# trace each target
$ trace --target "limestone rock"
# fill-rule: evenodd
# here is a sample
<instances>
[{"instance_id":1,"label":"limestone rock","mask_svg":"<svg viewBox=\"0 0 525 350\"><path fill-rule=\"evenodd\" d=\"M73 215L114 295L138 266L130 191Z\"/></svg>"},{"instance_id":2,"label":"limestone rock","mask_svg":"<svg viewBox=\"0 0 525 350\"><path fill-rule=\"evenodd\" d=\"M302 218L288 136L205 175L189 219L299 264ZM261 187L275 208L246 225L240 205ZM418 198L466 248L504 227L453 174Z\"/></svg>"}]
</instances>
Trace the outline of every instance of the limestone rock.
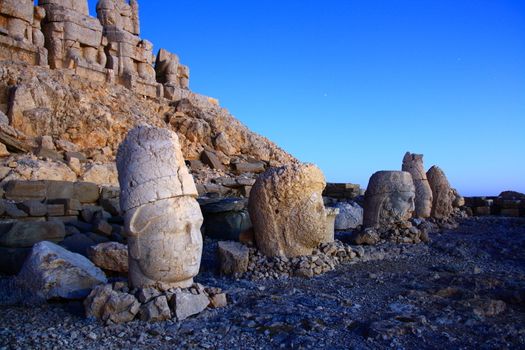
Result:
<instances>
[{"instance_id":1,"label":"limestone rock","mask_svg":"<svg viewBox=\"0 0 525 350\"><path fill-rule=\"evenodd\" d=\"M87 317L93 317L102 320L107 323L115 323L117 324L129 322L133 320L139 311L140 307L140 303L138 301L133 295L113 290L111 284L96 286L84 302Z\"/></svg>"},{"instance_id":2,"label":"limestone rock","mask_svg":"<svg viewBox=\"0 0 525 350\"><path fill-rule=\"evenodd\" d=\"M420 218L426 218L430 217L431 213L433 197L432 196L432 191L428 182L423 163L423 154L414 154L407 152L403 158L402 171L409 172L412 176L414 182L416 195L414 200L415 204L415 215Z\"/></svg>"},{"instance_id":3,"label":"limestone rock","mask_svg":"<svg viewBox=\"0 0 525 350\"><path fill-rule=\"evenodd\" d=\"M203 244L200 229L203 220L199 205L195 199L197 192L193 179L189 173L182 156L177 135L169 130L143 125L132 130L120 146L117 156L117 164L121 191L120 200L121 208L124 212L125 229L128 239L129 261L129 275L130 285L137 288L154 287L160 290L189 287L199 270Z\"/></svg>"},{"instance_id":4,"label":"limestone rock","mask_svg":"<svg viewBox=\"0 0 525 350\"><path fill-rule=\"evenodd\" d=\"M239 243L231 241L222 241L218 243L218 252L220 264L220 269L222 274L228 275L232 275L241 274L247 271L248 267L249 259L249 249L245 246Z\"/></svg>"},{"instance_id":5,"label":"limestone rock","mask_svg":"<svg viewBox=\"0 0 525 350\"><path fill-rule=\"evenodd\" d=\"M371 176L365 195L363 225L365 228L382 227L409 220L414 210L415 187L410 173L401 171L379 171Z\"/></svg>"},{"instance_id":6,"label":"limestone rock","mask_svg":"<svg viewBox=\"0 0 525 350\"><path fill-rule=\"evenodd\" d=\"M219 308L226 307L227 305L227 297L225 293L220 293L210 296L210 305L208 305L212 308Z\"/></svg>"},{"instance_id":7,"label":"limestone rock","mask_svg":"<svg viewBox=\"0 0 525 350\"><path fill-rule=\"evenodd\" d=\"M128 249L126 245L116 242L108 242L99 244L88 249L88 255L91 261L97 266L105 270L123 273L128 273Z\"/></svg>"},{"instance_id":8,"label":"limestone rock","mask_svg":"<svg viewBox=\"0 0 525 350\"><path fill-rule=\"evenodd\" d=\"M257 246L262 253L268 256L282 256L291 257L311 254L314 248L326 239L326 214L322 197L322 192L325 185L324 175L317 167L311 164L292 164L277 168L271 168L260 176L253 187L249 201L249 212L254 228L255 238Z\"/></svg>"},{"instance_id":9,"label":"limestone rock","mask_svg":"<svg viewBox=\"0 0 525 350\"><path fill-rule=\"evenodd\" d=\"M82 181L87 182L98 184L111 185L117 185L118 181L117 170L114 163L107 164L94 164L87 168L82 178Z\"/></svg>"},{"instance_id":10,"label":"limestone rock","mask_svg":"<svg viewBox=\"0 0 525 350\"><path fill-rule=\"evenodd\" d=\"M34 246L32 251L23 266L17 277L17 280L20 286L28 291L37 299L48 300L56 298L75 299L86 297L94 287L107 282L106 277L102 271L94 265L86 258L78 254L72 253L57 245L50 242L40 242Z\"/></svg>"},{"instance_id":11,"label":"limestone rock","mask_svg":"<svg viewBox=\"0 0 525 350\"><path fill-rule=\"evenodd\" d=\"M139 316L142 321L156 322L171 319L171 313L166 296L160 296L156 298L141 306L139 312Z\"/></svg>"},{"instance_id":12,"label":"limestone rock","mask_svg":"<svg viewBox=\"0 0 525 350\"><path fill-rule=\"evenodd\" d=\"M460 208L464 206L465 204L465 198L462 196L461 196L457 190L453 188L452 190L454 198L453 205L454 208Z\"/></svg>"},{"instance_id":13,"label":"limestone rock","mask_svg":"<svg viewBox=\"0 0 525 350\"><path fill-rule=\"evenodd\" d=\"M443 171L438 166L432 166L427 173L427 177L433 194L433 203L431 216L438 219L443 219L448 218L452 214L453 208L453 203L455 199L455 196L449 183Z\"/></svg>"},{"instance_id":14,"label":"limestone rock","mask_svg":"<svg viewBox=\"0 0 525 350\"><path fill-rule=\"evenodd\" d=\"M61 222L54 221L42 222L25 222L19 221L12 224L11 228L3 232L0 232L0 246L15 248L31 247L35 244L42 241L48 241L59 242L63 240L66 234L64 224Z\"/></svg>"},{"instance_id":15,"label":"limestone rock","mask_svg":"<svg viewBox=\"0 0 525 350\"><path fill-rule=\"evenodd\" d=\"M335 208L327 207L329 208L325 208L326 216L326 233L324 238L322 242L320 243L326 243L333 242L335 238L335 224L336 218L339 214L340 212L339 208Z\"/></svg>"},{"instance_id":16,"label":"limestone rock","mask_svg":"<svg viewBox=\"0 0 525 350\"><path fill-rule=\"evenodd\" d=\"M363 208L358 204L354 202L338 202L334 207L339 209L339 213L335 220L335 230L343 230L354 229L363 224Z\"/></svg>"},{"instance_id":17,"label":"limestone rock","mask_svg":"<svg viewBox=\"0 0 525 350\"><path fill-rule=\"evenodd\" d=\"M181 321L193 315L195 315L203 311L210 304L210 300L208 298L205 294L192 294L188 292L184 291L176 291L171 300L171 306L172 310L178 321Z\"/></svg>"}]
</instances>

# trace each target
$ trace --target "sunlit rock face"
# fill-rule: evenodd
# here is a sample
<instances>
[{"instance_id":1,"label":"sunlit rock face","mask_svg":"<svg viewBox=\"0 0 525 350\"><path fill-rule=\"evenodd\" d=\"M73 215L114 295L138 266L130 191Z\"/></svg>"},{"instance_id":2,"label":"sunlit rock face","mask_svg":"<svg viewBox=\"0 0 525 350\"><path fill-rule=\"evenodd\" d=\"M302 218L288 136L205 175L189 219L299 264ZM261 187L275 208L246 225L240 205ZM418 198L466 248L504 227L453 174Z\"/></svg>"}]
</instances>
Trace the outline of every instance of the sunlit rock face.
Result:
<instances>
[{"instance_id":1,"label":"sunlit rock face","mask_svg":"<svg viewBox=\"0 0 525 350\"><path fill-rule=\"evenodd\" d=\"M414 210L415 188L411 174L407 172L399 171L379 171L372 175L365 193L364 212L363 224L365 228L374 227L385 227L396 223L405 221L411 218Z\"/></svg>"},{"instance_id":2,"label":"sunlit rock face","mask_svg":"<svg viewBox=\"0 0 525 350\"><path fill-rule=\"evenodd\" d=\"M448 181L443 171L437 166L432 166L427 173L427 177L433 194L433 203L431 216L437 219L444 219L449 217L453 211L453 206L456 196Z\"/></svg>"},{"instance_id":3,"label":"sunlit rock face","mask_svg":"<svg viewBox=\"0 0 525 350\"><path fill-rule=\"evenodd\" d=\"M402 170L410 173L413 179L415 188L415 215L420 218L426 218L430 217L431 213L433 198L431 189L424 169L423 158L423 154L414 154L407 152L403 159Z\"/></svg>"},{"instance_id":4,"label":"sunlit rock face","mask_svg":"<svg viewBox=\"0 0 525 350\"><path fill-rule=\"evenodd\" d=\"M203 244L200 230L203 220L199 205L196 200L197 192L194 182L184 162L177 135L170 130L142 125L131 130L119 148L117 156L117 166L121 191L120 204L124 214L125 228L128 239L129 261L129 282L133 288L154 287L161 290L178 287L183 288L191 286L199 270Z\"/></svg>"},{"instance_id":5,"label":"sunlit rock face","mask_svg":"<svg viewBox=\"0 0 525 350\"><path fill-rule=\"evenodd\" d=\"M320 169L311 164L293 164L269 169L258 178L250 194L249 209L250 216L254 227L255 239L257 246L262 253L268 256L280 256L293 257L303 255L310 255L315 248L322 242L333 239L327 231L327 218L322 197L322 191L326 185L324 176Z\"/></svg>"}]
</instances>

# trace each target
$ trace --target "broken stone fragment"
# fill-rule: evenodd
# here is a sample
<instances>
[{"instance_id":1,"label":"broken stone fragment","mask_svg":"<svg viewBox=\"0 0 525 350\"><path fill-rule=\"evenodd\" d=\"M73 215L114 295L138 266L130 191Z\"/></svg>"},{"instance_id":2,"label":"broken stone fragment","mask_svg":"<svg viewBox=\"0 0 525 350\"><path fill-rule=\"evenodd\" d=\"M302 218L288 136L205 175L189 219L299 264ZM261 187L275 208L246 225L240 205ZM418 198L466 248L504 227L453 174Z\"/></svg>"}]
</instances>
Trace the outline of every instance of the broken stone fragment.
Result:
<instances>
[{"instance_id":1,"label":"broken stone fragment","mask_svg":"<svg viewBox=\"0 0 525 350\"><path fill-rule=\"evenodd\" d=\"M422 154L414 154L407 152L403 158L402 171L409 172L412 176L415 187L415 215L420 218L426 218L430 217L431 213L433 198L431 190L424 167Z\"/></svg>"},{"instance_id":2,"label":"broken stone fragment","mask_svg":"<svg viewBox=\"0 0 525 350\"><path fill-rule=\"evenodd\" d=\"M171 313L166 296L162 295L157 297L152 300L141 306L139 312L139 316L142 321L155 322L171 319Z\"/></svg>"},{"instance_id":3,"label":"broken stone fragment","mask_svg":"<svg viewBox=\"0 0 525 350\"><path fill-rule=\"evenodd\" d=\"M89 248L87 253L91 261L97 266L105 270L123 273L128 273L128 249L126 245L115 242L108 242L106 243L102 243Z\"/></svg>"},{"instance_id":4,"label":"broken stone fragment","mask_svg":"<svg viewBox=\"0 0 525 350\"><path fill-rule=\"evenodd\" d=\"M210 301L205 294L194 294L184 291L177 290L173 296L170 304L174 314L178 321L181 321L193 315L195 315L205 310L210 303Z\"/></svg>"},{"instance_id":5,"label":"broken stone fragment","mask_svg":"<svg viewBox=\"0 0 525 350\"><path fill-rule=\"evenodd\" d=\"M249 249L245 246L237 242L229 241L222 241L218 243L218 250L220 265L220 269L222 274L229 275L238 275L242 274L246 272L248 268L249 258Z\"/></svg>"},{"instance_id":6,"label":"broken stone fragment","mask_svg":"<svg viewBox=\"0 0 525 350\"><path fill-rule=\"evenodd\" d=\"M433 194L433 203L431 216L437 219L443 219L447 218L452 214L455 197L454 193L443 171L438 166L432 166L427 173L427 177Z\"/></svg>"}]
</instances>

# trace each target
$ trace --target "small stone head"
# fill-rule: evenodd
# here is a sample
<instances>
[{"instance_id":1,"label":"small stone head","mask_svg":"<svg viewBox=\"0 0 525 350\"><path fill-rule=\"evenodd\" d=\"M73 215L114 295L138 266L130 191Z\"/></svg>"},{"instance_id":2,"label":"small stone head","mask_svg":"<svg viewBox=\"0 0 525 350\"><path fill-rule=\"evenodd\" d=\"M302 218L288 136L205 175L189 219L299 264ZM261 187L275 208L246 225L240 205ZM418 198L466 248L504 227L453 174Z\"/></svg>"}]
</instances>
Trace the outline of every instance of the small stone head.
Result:
<instances>
[{"instance_id":1,"label":"small stone head","mask_svg":"<svg viewBox=\"0 0 525 350\"><path fill-rule=\"evenodd\" d=\"M381 171L376 173L371 177L365 194L364 215L364 227L376 227L385 226L410 219L414 210L415 188L410 173L401 171Z\"/></svg>"}]
</instances>

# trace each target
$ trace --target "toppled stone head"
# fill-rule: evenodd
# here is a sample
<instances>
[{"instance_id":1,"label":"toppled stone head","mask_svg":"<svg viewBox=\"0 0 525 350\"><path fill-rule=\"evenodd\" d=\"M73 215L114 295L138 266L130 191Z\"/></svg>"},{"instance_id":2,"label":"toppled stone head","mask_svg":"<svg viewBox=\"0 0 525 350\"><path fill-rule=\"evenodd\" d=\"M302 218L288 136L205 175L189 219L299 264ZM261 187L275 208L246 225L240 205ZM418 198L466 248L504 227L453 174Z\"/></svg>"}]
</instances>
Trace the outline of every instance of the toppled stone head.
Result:
<instances>
[{"instance_id":1,"label":"toppled stone head","mask_svg":"<svg viewBox=\"0 0 525 350\"><path fill-rule=\"evenodd\" d=\"M410 219L414 211L415 187L410 173L401 171L379 171L372 175L365 193L364 212L363 225L366 228L379 227L386 227Z\"/></svg>"},{"instance_id":2,"label":"toppled stone head","mask_svg":"<svg viewBox=\"0 0 525 350\"><path fill-rule=\"evenodd\" d=\"M120 204L124 214L125 228L128 239L129 261L129 283L136 288L153 287L162 290L179 287L184 288L190 286L199 270L202 251L202 237L200 231L203 219L196 198L198 194L193 180L184 162L177 135L171 130L142 125L131 130L119 148L117 156L117 166L121 191Z\"/></svg>"},{"instance_id":3,"label":"toppled stone head","mask_svg":"<svg viewBox=\"0 0 525 350\"><path fill-rule=\"evenodd\" d=\"M322 197L322 192L326 184L322 171L313 164L290 164L282 167L269 169L258 178L251 191L249 202L249 212L254 227L255 239L257 246L262 253L268 256L280 256L293 257L303 255L309 255L320 243L328 240L326 226L326 214Z\"/></svg>"},{"instance_id":4,"label":"toppled stone head","mask_svg":"<svg viewBox=\"0 0 525 350\"><path fill-rule=\"evenodd\" d=\"M430 217L431 213L433 197L432 196L432 191L428 182L423 163L423 154L414 154L407 152L403 158L402 171L409 172L412 176L415 187L415 215L420 218L426 218Z\"/></svg>"}]
</instances>

